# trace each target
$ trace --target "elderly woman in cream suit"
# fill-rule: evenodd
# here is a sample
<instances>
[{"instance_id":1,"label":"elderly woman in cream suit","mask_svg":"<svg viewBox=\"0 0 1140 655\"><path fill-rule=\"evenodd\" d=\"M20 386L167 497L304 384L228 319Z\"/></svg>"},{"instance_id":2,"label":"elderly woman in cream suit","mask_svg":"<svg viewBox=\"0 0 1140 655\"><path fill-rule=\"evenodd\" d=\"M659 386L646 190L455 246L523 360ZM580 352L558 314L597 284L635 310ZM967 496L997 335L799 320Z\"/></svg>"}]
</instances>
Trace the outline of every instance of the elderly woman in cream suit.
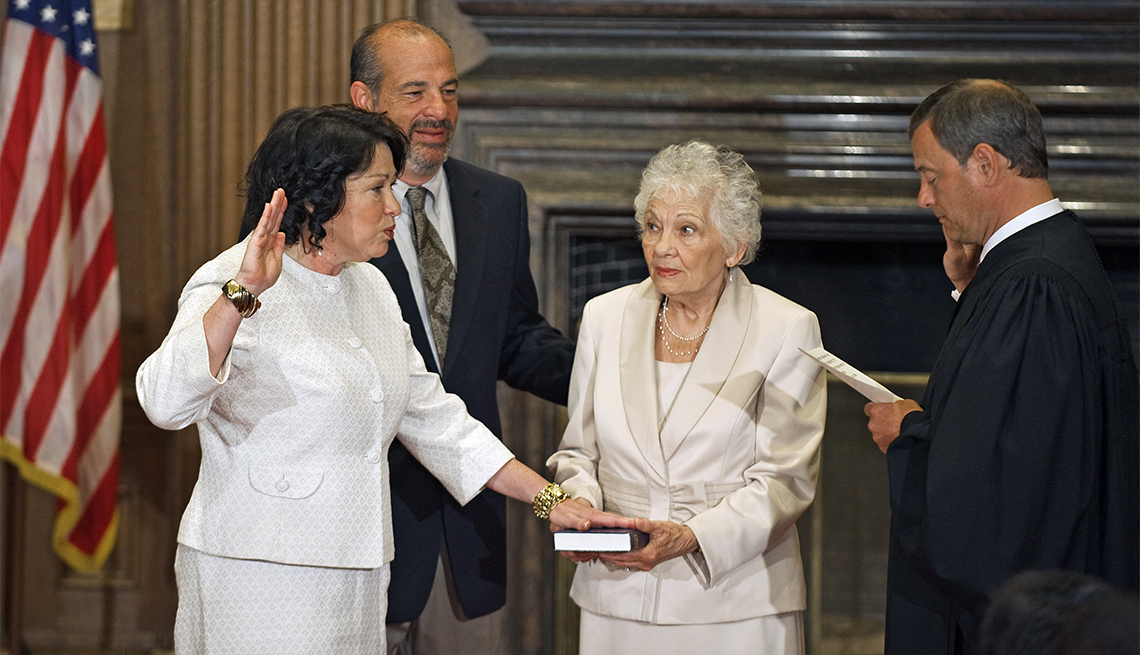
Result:
<instances>
[{"instance_id":1,"label":"elderly woman in cream suit","mask_svg":"<svg viewBox=\"0 0 1140 655\"><path fill-rule=\"evenodd\" d=\"M139 369L136 382L140 404L157 426L174 430L196 422L203 452L199 477L179 528L175 566L179 597L174 644L179 655L202 653L266 654L383 653L388 565L393 556L386 452L396 435L463 502L487 487L535 505L536 513L560 526L630 522L570 503L558 504L562 491L523 465L425 369L387 281L367 260L385 253L401 208L390 190L404 162L407 141L400 129L381 115L345 106L286 111L274 124L248 168L245 218L257 225L249 237L201 267L184 288L173 327L161 346Z\"/></svg>"},{"instance_id":2,"label":"elderly woman in cream suit","mask_svg":"<svg viewBox=\"0 0 1140 655\"><path fill-rule=\"evenodd\" d=\"M646 548L621 554L570 553L578 565L570 595L581 608L580 653L803 653L802 614L807 600L795 522L813 501L826 406L825 378L820 366L799 351L821 345L816 315L765 288L751 284L737 266L752 260L760 240L759 189L753 173L737 152L697 141L664 149L648 164L634 205L650 279L597 297L586 305L579 335L569 401L569 423L558 451L547 462L557 480L576 502L637 519L637 526L651 535Z\"/></svg>"}]
</instances>

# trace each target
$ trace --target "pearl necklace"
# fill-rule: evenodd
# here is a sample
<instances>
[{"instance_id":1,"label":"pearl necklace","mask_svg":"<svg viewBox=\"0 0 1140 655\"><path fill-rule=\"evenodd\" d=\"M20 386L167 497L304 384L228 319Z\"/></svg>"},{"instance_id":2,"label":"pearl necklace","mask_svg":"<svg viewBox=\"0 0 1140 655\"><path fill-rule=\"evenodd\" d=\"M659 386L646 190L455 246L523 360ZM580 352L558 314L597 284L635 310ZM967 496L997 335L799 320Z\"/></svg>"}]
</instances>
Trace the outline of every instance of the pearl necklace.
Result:
<instances>
[{"instance_id":1,"label":"pearl necklace","mask_svg":"<svg viewBox=\"0 0 1140 655\"><path fill-rule=\"evenodd\" d=\"M701 332L694 336L686 337L678 334L670 327L667 317L667 312L669 297L665 296L659 315L660 319L658 327L662 342L668 352L676 357L682 358L695 355L699 350L701 344L696 344L690 352L683 349L676 351L671 348L665 335L666 329L674 337L679 340L685 342L693 342L699 340L706 334L709 329L708 324Z\"/></svg>"}]
</instances>

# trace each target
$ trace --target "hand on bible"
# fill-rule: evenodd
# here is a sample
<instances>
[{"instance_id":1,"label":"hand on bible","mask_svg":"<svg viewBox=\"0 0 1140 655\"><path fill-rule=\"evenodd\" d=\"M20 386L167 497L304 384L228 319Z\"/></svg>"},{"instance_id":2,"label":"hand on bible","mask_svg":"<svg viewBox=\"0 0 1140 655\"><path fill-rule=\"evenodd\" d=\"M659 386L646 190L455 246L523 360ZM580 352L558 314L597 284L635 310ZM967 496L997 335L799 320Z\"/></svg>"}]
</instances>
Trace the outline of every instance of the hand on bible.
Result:
<instances>
[{"instance_id":1,"label":"hand on bible","mask_svg":"<svg viewBox=\"0 0 1140 655\"><path fill-rule=\"evenodd\" d=\"M923 411L915 400L904 399L889 403L867 403L864 408L864 412L869 418L868 427L876 443L882 452L886 453L889 446L900 434L901 422L904 416L911 411Z\"/></svg>"},{"instance_id":2,"label":"hand on bible","mask_svg":"<svg viewBox=\"0 0 1140 655\"><path fill-rule=\"evenodd\" d=\"M650 542L643 548L627 552L599 554L599 559L613 566L633 570L648 571L664 561L690 553L699 548L699 543L690 527L670 521L654 521L643 518L636 518L633 527L650 535Z\"/></svg>"},{"instance_id":3,"label":"hand on bible","mask_svg":"<svg viewBox=\"0 0 1140 655\"><path fill-rule=\"evenodd\" d=\"M550 513L551 532L563 529L586 530L592 527L635 528L633 519L595 509L589 502L579 499L572 498L558 504Z\"/></svg>"},{"instance_id":4,"label":"hand on bible","mask_svg":"<svg viewBox=\"0 0 1140 655\"><path fill-rule=\"evenodd\" d=\"M580 563L593 561L597 559L597 552L560 551L561 555L576 563ZM572 498L561 504L576 503L586 508L592 508L592 504L583 498ZM551 522L550 528L552 533L563 529Z\"/></svg>"}]
</instances>

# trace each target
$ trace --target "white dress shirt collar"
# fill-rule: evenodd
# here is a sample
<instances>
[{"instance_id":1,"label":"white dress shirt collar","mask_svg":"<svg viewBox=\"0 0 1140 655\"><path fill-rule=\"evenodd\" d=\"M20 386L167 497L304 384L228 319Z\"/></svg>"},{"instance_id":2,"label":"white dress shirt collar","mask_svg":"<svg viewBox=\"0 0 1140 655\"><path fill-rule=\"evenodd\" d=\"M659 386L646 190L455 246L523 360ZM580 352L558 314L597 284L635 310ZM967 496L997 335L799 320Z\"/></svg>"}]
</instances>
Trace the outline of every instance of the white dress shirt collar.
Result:
<instances>
[{"instance_id":1,"label":"white dress shirt collar","mask_svg":"<svg viewBox=\"0 0 1140 655\"><path fill-rule=\"evenodd\" d=\"M1016 233L1038 222L1065 210L1056 197L1048 201L1033 207L1019 215L1002 226L990 237L983 246L979 259L979 264L991 250L1004 240Z\"/></svg>"},{"instance_id":2,"label":"white dress shirt collar","mask_svg":"<svg viewBox=\"0 0 1140 655\"><path fill-rule=\"evenodd\" d=\"M446 176L441 165L437 173L424 183L419 186L427 190L430 194L427 202L432 202L436 199L440 198L446 181ZM410 186L401 179L398 179L392 189L397 193L397 197L402 200Z\"/></svg>"}]
</instances>

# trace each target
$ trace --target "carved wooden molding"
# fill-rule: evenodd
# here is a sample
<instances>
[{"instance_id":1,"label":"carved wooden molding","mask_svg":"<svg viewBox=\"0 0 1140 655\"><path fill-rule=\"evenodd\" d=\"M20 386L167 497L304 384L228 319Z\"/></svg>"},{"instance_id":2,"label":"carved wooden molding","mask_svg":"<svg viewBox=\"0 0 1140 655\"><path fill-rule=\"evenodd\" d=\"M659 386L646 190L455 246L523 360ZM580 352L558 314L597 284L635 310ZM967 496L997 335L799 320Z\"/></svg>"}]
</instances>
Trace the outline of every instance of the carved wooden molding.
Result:
<instances>
[{"instance_id":1,"label":"carved wooden molding","mask_svg":"<svg viewBox=\"0 0 1140 655\"><path fill-rule=\"evenodd\" d=\"M999 77L1020 86L1039 106L1045 118L1053 191L1083 217L1099 244L1140 244L1140 129L1140 59L1140 8L1129 2L920 1L820 2L682 2L543 0L522 3L460 0L459 6L487 36L492 52L484 64L464 77L461 100L464 105L456 154L522 180L534 205L552 213L596 212L628 214L641 168L660 147L695 137L729 145L741 151L756 171L765 195L766 233L773 238L858 239L935 242L943 237L927 212L916 206L917 181L906 133L909 114L925 96L945 82L961 77Z\"/></svg>"},{"instance_id":2,"label":"carved wooden molding","mask_svg":"<svg viewBox=\"0 0 1140 655\"><path fill-rule=\"evenodd\" d=\"M1031 13L1035 19L1060 21L1079 20L1110 20L1136 23L1140 12L1134 2L1119 0L1097 0L1061 2L1044 2L1029 0L768 0L764 2L747 1L695 0L458 0L459 9L471 15L640 17L647 16L681 17L786 18L932 20L979 20L998 19L1019 20Z\"/></svg>"}]
</instances>

